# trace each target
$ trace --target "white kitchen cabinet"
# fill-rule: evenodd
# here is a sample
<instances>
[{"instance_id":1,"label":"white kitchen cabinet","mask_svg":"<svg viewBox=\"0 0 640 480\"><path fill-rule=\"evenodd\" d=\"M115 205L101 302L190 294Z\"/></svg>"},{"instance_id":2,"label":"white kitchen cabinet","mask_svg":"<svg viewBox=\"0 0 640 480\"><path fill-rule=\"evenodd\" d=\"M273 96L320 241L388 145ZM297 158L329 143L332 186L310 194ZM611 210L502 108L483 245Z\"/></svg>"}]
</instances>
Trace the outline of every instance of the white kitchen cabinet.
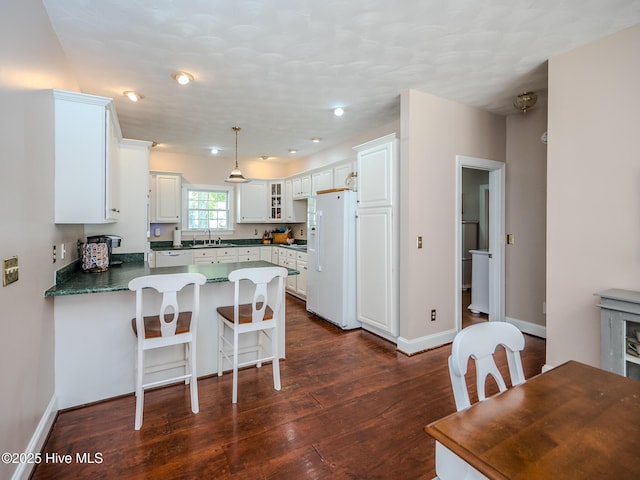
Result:
<instances>
[{"instance_id":1,"label":"white kitchen cabinet","mask_svg":"<svg viewBox=\"0 0 640 480\"><path fill-rule=\"evenodd\" d=\"M299 199L303 199L311 196L311 174L304 174L292 178L293 194L293 198Z\"/></svg>"},{"instance_id":2,"label":"white kitchen cabinet","mask_svg":"<svg viewBox=\"0 0 640 480\"><path fill-rule=\"evenodd\" d=\"M272 248L271 246L268 246L264 247L259 247L260 252L260 256L259 259L264 261L271 262L272 262Z\"/></svg>"},{"instance_id":3,"label":"white kitchen cabinet","mask_svg":"<svg viewBox=\"0 0 640 480\"><path fill-rule=\"evenodd\" d=\"M285 218L287 223L306 223L306 201L302 200L295 200L293 193L293 180L289 179L285 181Z\"/></svg>"},{"instance_id":4,"label":"white kitchen cabinet","mask_svg":"<svg viewBox=\"0 0 640 480\"><path fill-rule=\"evenodd\" d=\"M237 219L237 223L266 223L268 215L268 210L267 181L253 181L237 185L238 214Z\"/></svg>"},{"instance_id":5,"label":"white kitchen cabinet","mask_svg":"<svg viewBox=\"0 0 640 480\"><path fill-rule=\"evenodd\" d=\"M347 180L350 174L354 171L354 167L352 163L348 162L337 165L333 167L333 188L340 188L351 187L347 184ZM350 180L353 181L353 179Z\"/></svg>"},{"instance_id":6,"label":"white kitchen cabinet","mask_svg":"<svg viewBox=\"0 0 640 480\"><path fill-rule=\"evenodd\" d=\"M284 204L284 181L270 181L268 187L269 196L268 199L268 221L273 222L281 222L285 221Z\"/></svg>"},{"instance_id":7,"label":"white kitchen cabinet","mask_svg":"<svg viewBox=\"0 0 640 480\"><path fill-rule=\"evenodd\" d=\"M202 249L196 249L192 250L194 257L194 264L206 264L217 263L217 248L204 248Z\"/></svg>"},{"instance_id":8,"label":"white kitchen cabinet","mask_svg":"<svg viewBox=\"0 0 640 480\"><path fill-rule=\"evenodd\" d=\"M333 170L330 168L325 170L314 172L312 175L312 187L313 195L316 195L318 191L332 189L333 187Z\"/></svg>"},{"instance_id":9,"label":"white kitchen cabinet","mask_svg":"<svg viewBox=\"0 0 640 480\"><path fill-rule=\"evenodd\" d=\"M182 175L178 173L151 172L149 183L150 185L150 223L180 223L182 186Z\"/></svg>"},{"instance_id":10,"label":"white kitchen cabinet","mask_svg":"<svg viewBox=\"0 0 640 480\"><path fill-rule=\"evenodd\" d=\"M307 253L297 252L296 259L296 268L300 273L296 277L296 295L302 298L306 298L307 290Z\"/></svg>"},{"instance_id":11,"label":"white kitchen cabinet","mask_svg":"<svg viewBox=\"0 0 640 480\"><path fill-rule=\"evenodd\" d=\"M254 246L249 247L237 247L238 257L238 262L255 261L260 260L260 247Z\"/></svg>"},{"instance_id":12,"label":"white kitchen cabinet","mask_svg":"<svg viewBox=\"0 0 640 480\"><path fill-rule=\"evenodd\" d=\"M358 208L389 206L397 204L398 161L397 140L393 134L354 148L357 150L358 197Z\"/></svg>"},{"instance_id":13,"label":"white kitchen cabinet","mask_svg":"<svg viewBox=\"0 0 640 480\"><path fill-rule=\"evenodd\" d=\"M121 135L116 113L111 99L97 96L53 90L54 116L54 222L62 224L94 224L117 222L121 208L119 194L119 143Z\"/></svg>"},{"instance_id":14,"label":"white kitchen cabinet","mask_svg":"<svg viewBox=\"0 0 640 480\"><path fill-rule=\"evenodd\" d=\"M217 259L217 263L226 263L237 262L239 261L238 248L236 247L228 247L222 248L218 247L216 250Z\"/></svg>"},{"instance_id":15,"label":"white kitchen cabinet","mask_svg":"<svg viewBox=\"0 0 640 480\"><path fill-rule=\"evenodd\" d=\"M358 199L356 218L356 250L357 316L363 327L394 341L399 333L399 277L398 273L399 257L398 248L399 228L397 176L398 168L397 141L393 134L353 148L357 151Z\"/></svg>"}]
</instances>

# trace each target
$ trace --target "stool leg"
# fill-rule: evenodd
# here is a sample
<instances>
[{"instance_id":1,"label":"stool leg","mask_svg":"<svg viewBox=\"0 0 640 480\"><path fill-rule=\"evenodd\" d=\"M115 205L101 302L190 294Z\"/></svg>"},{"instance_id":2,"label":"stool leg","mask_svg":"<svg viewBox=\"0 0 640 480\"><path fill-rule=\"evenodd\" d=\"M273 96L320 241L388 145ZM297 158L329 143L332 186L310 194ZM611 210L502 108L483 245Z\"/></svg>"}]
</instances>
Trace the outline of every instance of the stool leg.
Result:
<instances>
[{"instance_id":1,"label":"stool leg","mask_svg":"<svg viewBox=\"0 0 640 480\"><path fill-rule=\"evenodd\" d=\"M196 362L196 351L195 338L194 341L188 344L189 357L187 361L188 361L190 377L190 382L191 404L193 413L199 413L199 403L197 383Z\"/></svg>"},{"instance_id":2,"label":"stool leg","mask_svg":"<svg viewBox=\"0 0 640 480\"><path fill-rule=\"evenodd\" d=\"M280 374L279 363L279 353L278 332L276 328L273 328L271 335L271 342L273 359L272 363L273 373L274 389L280 392L281 388Z\"/></svg>"},{"instance_id":3,"label":"stool leg","mask_svg":"<svg viewBox=\"0 0 640 480\"><path fill-rule=\"evenodd\" d=\"M233 333L234 337L233 354L233 365L232 396L232 403L237 403L238 377L239 350L239 337L238 330L239 329L235 328Z\"/></svg>"},{"instance_id":4,"label":"stool leg","mask_svg":"<svg viewBox=\"0 0 640 480\"><path fill-rule=\"evenodd\" d=\"M144 396L143 382L144 366L144 351L139 345L137 355L138 361L137 361L136 384L136 405L135 426L135 430L140 430L143 420Z\"/></svg>"}]
</instances>

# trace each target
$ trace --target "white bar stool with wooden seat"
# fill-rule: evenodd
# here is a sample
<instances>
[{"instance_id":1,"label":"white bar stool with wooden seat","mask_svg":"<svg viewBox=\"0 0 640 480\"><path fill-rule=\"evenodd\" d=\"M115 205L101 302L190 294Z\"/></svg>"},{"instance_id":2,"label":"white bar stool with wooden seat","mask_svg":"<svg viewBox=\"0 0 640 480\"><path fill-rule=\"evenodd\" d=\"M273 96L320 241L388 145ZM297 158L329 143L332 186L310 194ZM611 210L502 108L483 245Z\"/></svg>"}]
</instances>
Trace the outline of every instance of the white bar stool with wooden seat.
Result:
<instances>
[{"instance_id":1,"label":"white bar stool with wooden seat","mask_svg":"<svg viewBox=\"0 0 640 480\"><path fill-rule=\"evenodd\" d=\"M226 359L232 367L233 372L232 403L237 403L238 368L250 365L261 366L263 362L272 360L273 378L275 391L281 389L280 381L278 335L278 322L282 300L284 295L284 283L288 273L287 269L282 267L264 267L262 268L246 268L235 270L229 274L229 281L234 282L234 304L217 308L219 324L219 341L218 376L223 375L223 360ZM248 280L255 286L251 303L240 304L240 296L241 284L242 280ZM256 333L256 342L246 346L240 346L240 334ZM260 332L266 337L270 344L269 353L265 355ZM276 278L275 290L272 295L268 295L268 286ZM255 352L250 358L239 362L239 356ZM226 336L227 331L232 333Z\"/></svg>"},{"instance_id":2,"label":"white bar stool with wooden seat","mask_svg":"<svg viewBox=\"0 0 640 480\"><path fill-rule=\"evenodd\" d=\"M196 360L196 335L199 312L199 289L206 281L206 277L199 273L179 273L142 276L131 280L128 285L129 289L136 292L136 316L132 321L132 326L137 338L136 399L135 429L140 430L143 420L144 390L148 388L184 380L186 384L190 384L191 405L193 413L199 413ZM178 345L184 345L184 357L180 360L158 365L145 366L145 351ZM162 295L162 301L156 315L146 315L145 306L152 302L144 302L144 289L152 289ZM181 311L178 304L178 292L193 284L192 306L190 311ZM184 367L184 374L144 383L145 375L179 367Z\"/></svg>"}]
</instances>

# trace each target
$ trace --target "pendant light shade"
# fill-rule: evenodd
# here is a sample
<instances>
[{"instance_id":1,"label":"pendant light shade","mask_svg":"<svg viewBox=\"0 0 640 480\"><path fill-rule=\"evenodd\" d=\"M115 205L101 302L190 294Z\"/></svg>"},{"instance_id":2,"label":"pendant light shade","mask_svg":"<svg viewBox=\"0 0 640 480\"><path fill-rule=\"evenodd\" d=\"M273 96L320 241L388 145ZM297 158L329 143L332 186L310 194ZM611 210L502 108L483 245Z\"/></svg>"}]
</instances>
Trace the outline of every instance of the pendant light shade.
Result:
<instances>
[{"instance_id":1,"label":"pendant light shade","mask_svg":"<svg viewBox=\"0 0 640 480\"><path fill-rule=\"evenodd\" d=\"M243 176L238 166L238 161L237 157L238 151L238 133L242 128L235 126L231 128L235 131L236 140L235 138L236 143L235 148L235 167L232 171L227 179L225 179L225 182L230 183L245 183L250 181Z\"/></svg>"}]
</instances>

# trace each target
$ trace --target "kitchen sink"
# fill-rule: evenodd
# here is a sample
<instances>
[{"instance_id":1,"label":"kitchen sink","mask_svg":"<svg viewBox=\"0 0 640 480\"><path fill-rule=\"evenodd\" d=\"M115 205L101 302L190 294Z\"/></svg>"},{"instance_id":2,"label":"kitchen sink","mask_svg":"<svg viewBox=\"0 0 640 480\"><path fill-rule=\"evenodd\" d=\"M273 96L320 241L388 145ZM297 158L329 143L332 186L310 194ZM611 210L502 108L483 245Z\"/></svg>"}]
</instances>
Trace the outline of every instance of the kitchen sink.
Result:
<instances>
[{"instance_id":1,"label":"kitchen sink","mask_svg":"<svg viewBox=\"0 0 640 480\"><path fill-rule=\"evenodd\" d=\"M238 245L235 244L229 243L212 243L210 244L199 244L191 246L187 246L186 248L192 248L196 249L207 248L230 247L234 247Z\"/></svg>"}]
</instances>

